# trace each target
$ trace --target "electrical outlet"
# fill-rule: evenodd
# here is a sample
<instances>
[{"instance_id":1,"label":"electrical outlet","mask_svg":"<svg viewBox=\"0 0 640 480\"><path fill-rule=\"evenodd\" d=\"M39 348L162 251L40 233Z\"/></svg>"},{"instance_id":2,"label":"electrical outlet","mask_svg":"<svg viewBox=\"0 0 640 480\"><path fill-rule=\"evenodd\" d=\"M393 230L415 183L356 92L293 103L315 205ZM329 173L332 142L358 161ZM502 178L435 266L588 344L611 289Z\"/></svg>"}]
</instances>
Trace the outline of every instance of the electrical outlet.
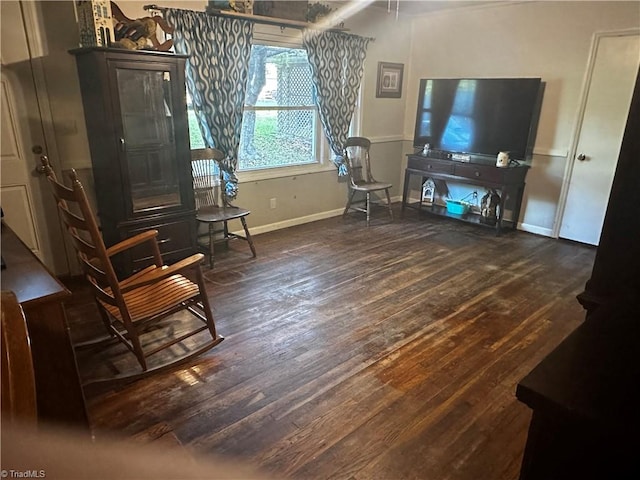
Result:
<instances>
[{"instance_id":1,"label":"electrical outlet","mask_svg":"<svg viewBox=\"0 0 640 480\"><path fill-rule=\"evenodd\" d=\"M271 198L270 201L270 207L271 209L275 209L277 204L276 202L276 198Z\"/></svg>"}]
</instances>

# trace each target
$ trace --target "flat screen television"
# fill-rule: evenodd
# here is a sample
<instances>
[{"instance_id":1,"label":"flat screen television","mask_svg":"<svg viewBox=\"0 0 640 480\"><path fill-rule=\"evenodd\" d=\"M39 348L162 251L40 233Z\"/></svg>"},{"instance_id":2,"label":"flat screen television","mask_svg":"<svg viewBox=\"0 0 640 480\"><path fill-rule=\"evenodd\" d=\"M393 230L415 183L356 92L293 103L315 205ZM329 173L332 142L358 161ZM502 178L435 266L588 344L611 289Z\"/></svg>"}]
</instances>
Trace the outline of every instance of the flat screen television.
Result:
<instances>
[{"instance_id":1,"label":"flat screen television","mask_svg":"<svg viewBox=\"0 0 640 480\"><path fill-rule=\"evenodd\" d=\"M448 152L495 157L499 151L507 151L513 160L529 160L532 154L542 98L543 84L540 78L482 78L472 79L463 79L421 79L414 139L414 147L421 147L429 143L431 149Z\"/></svg>"}]
</instances>

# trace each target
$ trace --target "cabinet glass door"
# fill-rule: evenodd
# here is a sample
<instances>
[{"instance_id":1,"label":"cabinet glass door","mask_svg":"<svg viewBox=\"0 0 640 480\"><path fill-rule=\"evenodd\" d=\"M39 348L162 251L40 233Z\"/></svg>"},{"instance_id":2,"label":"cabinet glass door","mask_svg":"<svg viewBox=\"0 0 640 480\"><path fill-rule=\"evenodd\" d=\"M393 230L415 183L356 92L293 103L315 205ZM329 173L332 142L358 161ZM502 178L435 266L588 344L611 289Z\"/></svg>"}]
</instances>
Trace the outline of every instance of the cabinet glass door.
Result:
<instances>
[{"instance_id":1,"label":"cabinet glass door","mask_svg":"<svg viewBox=\"0 0 640 480\"><path fill-rule=\"evenodd\" d=\"M181 199L174 140L174 127L171 76L170 71L117 68L116 73L123 133L120 142L126 158L131 194L131 200L134 212L146 211L150 209L171 207L180 205Z\"/></svg>"}]
</instances>

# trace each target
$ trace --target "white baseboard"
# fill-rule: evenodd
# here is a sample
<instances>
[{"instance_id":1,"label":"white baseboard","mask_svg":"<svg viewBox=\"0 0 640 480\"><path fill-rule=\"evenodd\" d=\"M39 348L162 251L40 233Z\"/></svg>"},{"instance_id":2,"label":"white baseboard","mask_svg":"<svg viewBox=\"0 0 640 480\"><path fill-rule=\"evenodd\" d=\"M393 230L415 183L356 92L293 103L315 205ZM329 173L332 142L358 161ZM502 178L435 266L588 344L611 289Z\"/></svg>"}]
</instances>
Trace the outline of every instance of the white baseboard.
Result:
<instances>
[{"instance_id":1,"label":"white baseboard","mask_svg":"<svg viewBox=\"0 0 640 480\"><path fill-rule=\"evenodd\" d=\"M544 236L553 238L553 230L551 229L523 223L518 223L518 229L526 232Z\"/></svg>"},{"instance_id":2,"label":"white baseboard","mask_svg":"<svg viewBox=\"0 0 640 480\"><path fill-rule=\"evenodd\" d=\"M311 222L329 218L341 215L344 209L340 208L334 210L322 212L300 217L289 219L282 221L250 228L251 235L256 235L286 228ZM243 234L245 233L241 230L233 233Z\"/></svg>"},{"instance_id":3,"label":"white baseboard","mask_svg":"<svg viewBox=\"0 0 640 480\"><path fill-rule=\"evenodd\" d=\"M295 226L342 215L344 208L332 210L295 218L289 219L282 221L250 228L251 236ZM392 203L401 202L402 196L391 197ZM231 233L244 235L244 230L238 230Z\"/></svg>"}]
</instances>

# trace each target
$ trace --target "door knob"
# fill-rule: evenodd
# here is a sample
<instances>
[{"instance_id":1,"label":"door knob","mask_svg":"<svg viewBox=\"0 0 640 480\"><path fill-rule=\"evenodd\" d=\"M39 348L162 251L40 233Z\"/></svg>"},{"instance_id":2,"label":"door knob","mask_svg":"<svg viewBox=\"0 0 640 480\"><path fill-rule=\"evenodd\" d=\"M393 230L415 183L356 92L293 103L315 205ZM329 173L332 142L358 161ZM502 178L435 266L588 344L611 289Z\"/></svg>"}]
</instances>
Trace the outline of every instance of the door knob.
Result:
<instances>
[{"instance_id":1,"label":"door knob","mask_svg":"<svg viewBox=\"0 0 640 480\"><path fill-rule=\"evenodd\" d=\"M587 158L585 154L579 154L576 158L578 159L576 160L583 161L587 159L585 158Z\"/></svg>"},{"instance_id":2,"label":"door knob","mask_svg":"<svg viewBox=\"0 0 640 480\"><path fill-rule=\"evenodd\" d=\"M35 171L40 174L46 174L46 170L44 165L42 163L43 160L46 160L48 163L48 157L45 155L41 155L40 158L41 159L41 163L36 166Z\"/></svg>"}]
</instances>

